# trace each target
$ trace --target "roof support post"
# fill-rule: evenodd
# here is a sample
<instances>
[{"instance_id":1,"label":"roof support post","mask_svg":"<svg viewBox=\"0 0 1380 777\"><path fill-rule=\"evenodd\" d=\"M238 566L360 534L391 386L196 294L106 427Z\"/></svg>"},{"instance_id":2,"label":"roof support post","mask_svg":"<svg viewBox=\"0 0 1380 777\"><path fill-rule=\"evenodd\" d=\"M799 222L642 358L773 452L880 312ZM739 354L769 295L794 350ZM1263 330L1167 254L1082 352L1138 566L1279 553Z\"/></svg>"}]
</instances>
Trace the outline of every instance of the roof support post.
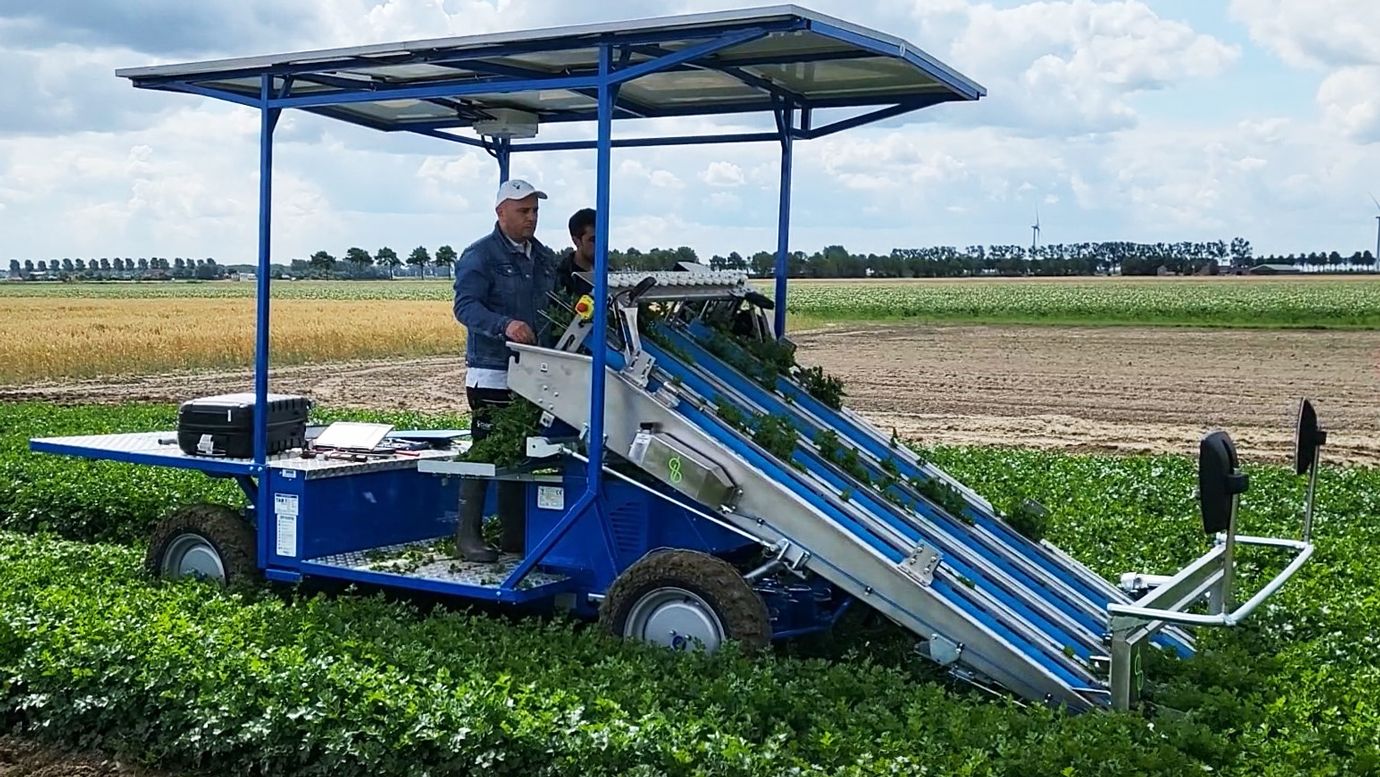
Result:
<instances>
[{"instance_id":1,"label":"roof support post","mask_svg":"<svg viewBox=\"0 0 1380 777\"><path fill-rule=\"evenodd\" d=\"M510 176L510 166L511 138L498 138L495 151L499 167L499 171L500 177L499 181L500 185L508 180Z\"/></svg>"},{"instance_id":2,"label":"roof support post","mask_svg":"<svg viewBox=\"0 0 1380 777\"><path fill-rule=\"evenodd\" d=\"M612 134L612 120L617 97L618 84L613 77L612 44L601 43L599 49L597 162L596 167L596 238L592 295L594 302L592 329L596 333L591 339L592 369L591 373L589 421L585 431L587 454L585 491L573 504L554 530L511 572L501 585L505 590L514 587L542 560L570 526L586 517L594 521L606 532L607 527L602 505L602 485L604 454L605 373L607 361L607 296L608 244Z\"/></svg>"},{"instance_id":3,"label":"roof support post","mask_svg":"<svg viewBox=\"0 0 1380 777\"><path fill-rule=\"evenodd\" d=\"M790 212L790 196L793 156L793 130L795 110L793 106L783 103L776 108L776 119L781 146L780 191L777 251L775 272L774 319L775 336L779 339L785 336Z\"/></svg>"},{"instance_id":4,"label":"roof support post","mask_svg":"<svg viewBox=\"0 0 1380 777\"><path fill-rule=\"evenodd\" d=\"M606 348L604 344L607 328L607 285L611 182L612 117L619 83L613 72L613 51L610 43L600 45L599 62L598 139L596 165L597 177L596 193L595 258L593 272L593 293L594 301L593 330L596 334L593 350L593 367L590 396L591 404L587 447L588 453L587 494L593 501L598 499L603 469Z\"/></svg>"},{"instance_id":5,"label":"roof support post","mask_svg":"<svg viewBox=\"0 0 1380 777\"><path fill-rule=\"evenodd\" d=\"M269 106L273 96L273 75L261 75L260 96L261 127L259 193L259 245L256 281L257 295L254 394L254 472L258 477L258 490L255 514L261 528L270 516L270 484L267 475L267 416L270 292L271 206L271 177L273 153L273 136L281 111ZM259 559L266 563L268 556L268 531L259 530Z\"/></svg>"}]
</instances>

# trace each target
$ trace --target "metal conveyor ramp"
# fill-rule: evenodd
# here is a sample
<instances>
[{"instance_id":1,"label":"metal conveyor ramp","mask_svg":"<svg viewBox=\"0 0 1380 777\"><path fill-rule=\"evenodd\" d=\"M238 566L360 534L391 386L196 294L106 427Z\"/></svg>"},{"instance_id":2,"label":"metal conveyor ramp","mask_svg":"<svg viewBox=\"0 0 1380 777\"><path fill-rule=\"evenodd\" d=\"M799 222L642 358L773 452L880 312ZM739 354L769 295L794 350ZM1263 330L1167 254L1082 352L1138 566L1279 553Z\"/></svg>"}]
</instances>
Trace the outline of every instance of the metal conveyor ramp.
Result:
<instances>
[{"instance_id":1,"label":"metal conveyor ramp","mask_svg":"<svg viewBox=\"0 0 1380 777\"><path fill-rule=\"evenodd\" d=\"M696 500L720 520L778 550L787 566L819 575L924 639L930 658L977 682L995 684L1024 697L1082 710L1107 704L1106 682L1092 666L1105 652L1102 623L1078 605L1075 593L1059 589L1063 603L1038 584L1033 571L1015 575L998 550L972 548L956 525L882 498L825 460L803 440L786 459L763 448L734 420L724 397L747 403L714 378L721 366L709 361L688 365L665 353L650 370L610 348L605 383L605 442L607 449ZM575 428L587 426L592 359L588 355L513 344L518 357L509 365L509 388Z\"/></svg>"},{"instance_id":2,"label":"metal conveyor ramp","mask_svg":"<svg viewBox=\"0 0 1380 777\"><path fill-rule=\"evenodd\" d=\"M684 269L679 272L611 273L607 281L610 312L603 338L591 337L594 305L588 297L579 301L554 349L510 344L509 387L556 418L588 433L594 347L605 364L603 429L605 450L683 494L708 518L754 538L789 570L819 576L917 635L929 658L976 685L1078 710L1128 707L1139 694L1138 651L1147 643L1190 657L1195 645L1180 625L1235 625L1287 580L1311 554L1311 544L1278 539L1235 537L1235 500L1246 487L1228 439L1205 440L1199 485L1218 483L1203 493L1205 530L1218 539L1214 549L1173 576L1158 576L1136 600L1051 544L1023 534L1015 520L842 405L819 375L796 366L766 312L772 303L748 286L744 274ZM1299 553L1279 577L1232 612L1232 542L1292 549ZM1186 611L1205 597L1210 614ZM1230 509L1231 520L1205 520Z\"/></svg>"}]
</instances>

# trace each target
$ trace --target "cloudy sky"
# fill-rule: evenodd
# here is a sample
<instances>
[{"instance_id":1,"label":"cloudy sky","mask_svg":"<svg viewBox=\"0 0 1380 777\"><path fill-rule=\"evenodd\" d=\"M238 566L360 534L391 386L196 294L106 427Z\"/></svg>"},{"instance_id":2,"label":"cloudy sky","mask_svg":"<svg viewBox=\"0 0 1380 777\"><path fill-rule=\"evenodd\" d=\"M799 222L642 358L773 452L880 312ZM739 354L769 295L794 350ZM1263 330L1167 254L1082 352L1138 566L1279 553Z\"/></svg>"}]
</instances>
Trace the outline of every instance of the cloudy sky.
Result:
<instances>
[{"instance_id":1,"label":"cloudy sky","mask_svg":"<svg viewBox=\"0 0 1380 777\"><path fill-rule=\"evenodd\" d=\"M941 0L813 0L809 8L901 36L988 88L985 100L927 109L908 119L797 145L792 248L811 252L835 242L855 251L885 252L894 246L1027 243L1037 205L1046 242L1249 238L1259 253L1374 248L1380 179L1380 4L1370 0L1158 0L1041 2ZM117 68L732 8L725 1L406 0L0 0L0 260L70 256L212 256L223 262L252 261L256 251L258 115L255 111L208 99L136 90L113 74ZM349 247L464 245L491 227L496 166L486 155L439 141L391 136L290 112L279 126L276 146L274 259L282 262L324 248L339 256ZM691 245L703 255L774 248L778 149L772 144L615 151L613 244L617 247ZM594 200L593 152L517 155L513 171L550 190L538 237L562 247L565 216ZM676 132L712 129L707 122L680 122ZM569 134L546 128L543 138Z\"/></svg>"}]
</instances>

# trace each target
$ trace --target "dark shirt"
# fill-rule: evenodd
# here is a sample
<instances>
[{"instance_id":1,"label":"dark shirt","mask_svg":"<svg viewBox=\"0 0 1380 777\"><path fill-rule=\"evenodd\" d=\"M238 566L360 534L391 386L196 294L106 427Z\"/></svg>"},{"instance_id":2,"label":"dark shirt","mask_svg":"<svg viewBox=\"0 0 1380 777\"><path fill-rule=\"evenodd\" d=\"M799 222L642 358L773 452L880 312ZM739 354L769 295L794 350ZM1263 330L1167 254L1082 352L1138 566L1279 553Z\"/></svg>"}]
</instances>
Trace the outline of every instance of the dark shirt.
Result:
<instances>
[{"instance_id":1,"label":"dark shirt","mask_svg":"<svg viewBox=\"0 0 1380 777\"><path fill-rule=\"evenodd\" d=\"M592 293L592 285L573 274L584 271L575 263L574 252L570 251L565 254L557 268L557 287L573 299L577 299L582 294Z\"/></svg>"}]
</instances>

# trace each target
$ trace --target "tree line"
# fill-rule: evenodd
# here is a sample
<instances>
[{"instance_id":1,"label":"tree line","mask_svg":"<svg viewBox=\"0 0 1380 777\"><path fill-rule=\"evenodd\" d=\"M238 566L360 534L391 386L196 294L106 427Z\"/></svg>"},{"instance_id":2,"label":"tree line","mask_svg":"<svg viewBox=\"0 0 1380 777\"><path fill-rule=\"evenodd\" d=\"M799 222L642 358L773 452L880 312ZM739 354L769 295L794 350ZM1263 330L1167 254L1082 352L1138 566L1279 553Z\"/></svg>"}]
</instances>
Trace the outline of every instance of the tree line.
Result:
<instances>
[{"instance_id":1,"label":"tree line","mask_svg":"<svg viewBox=\"0 0 1380 777\"><path fill-rule=\"evenodd\" d=\"M230 270L212 258L196 259L176 257L171 260L164 258L114 258L102 257L98 259L69 258L46 260L9 260L9 277L24 279L54 279L103 280L128 279L189 279L212 280L224 278Z\"/></svg>"},{"instance_id":2,"label":"tree line","mask_svg":"<svg viewBox=\"0 0 1380 777\"><path fill-rule=\"evenodd\" d=\"M921 248L896 248L885 254L855 254L836 244L810 254L796 250L787 256L787 275L797 278L1036 276L1211 274L1266 265L1290 265L1306 271L1354 272L1376 270L1375 256L1368 250L1345 256L1336 251L1256 256L1249 241L1239 237L1228 241L1141 243L1118 241L1069 243L1029 247L1014 245L933 246ZM273 277L329 279L385 279L401 277L450 277L458 255L450 244L431 250L420 244L403 257L387 245L372 252L354 245L337 257L324 249L286 265L273 264ZM221 265L213 259L115 258L9 261L9 277L20 279L106 280L127 279L221 279L234 272L253 271L253 264ZM693 247L610 250L609 263L611 270L653 271L674 269L680 262L702 262ZM760 251L747 256L735 251L708 259L710 269L744 271L761 278L775 274L776 252Z\"/></svg>"},{"instance_id":3,"label":"tree line","mask_svg":"<svg viewBox=\"0 0 1380 777\"><path fill-rule=\"evenodd\" d=\"M1153 244L1116 241L1058 244L1030 247L1011 245L934 246L921 248L896 248L887 254L854 254L835 244L809 255L799 250L787 256L787 273L790 277L813 278L1012 276L1071 276L1109 274L1133 275L1180 274L1213 274L1271 264L1291 265L1304 270L1353 271L1374 269L1376 259L1369 250L1344 256L1335 251L1300 254L1256 256L1249 241L1239 237L1229 241L1158 243ZM776 252L761 251L746 257L736 252L710 258L710 268L746 271L757 276L774 275Z\"/></svg>"}]
</instances>

